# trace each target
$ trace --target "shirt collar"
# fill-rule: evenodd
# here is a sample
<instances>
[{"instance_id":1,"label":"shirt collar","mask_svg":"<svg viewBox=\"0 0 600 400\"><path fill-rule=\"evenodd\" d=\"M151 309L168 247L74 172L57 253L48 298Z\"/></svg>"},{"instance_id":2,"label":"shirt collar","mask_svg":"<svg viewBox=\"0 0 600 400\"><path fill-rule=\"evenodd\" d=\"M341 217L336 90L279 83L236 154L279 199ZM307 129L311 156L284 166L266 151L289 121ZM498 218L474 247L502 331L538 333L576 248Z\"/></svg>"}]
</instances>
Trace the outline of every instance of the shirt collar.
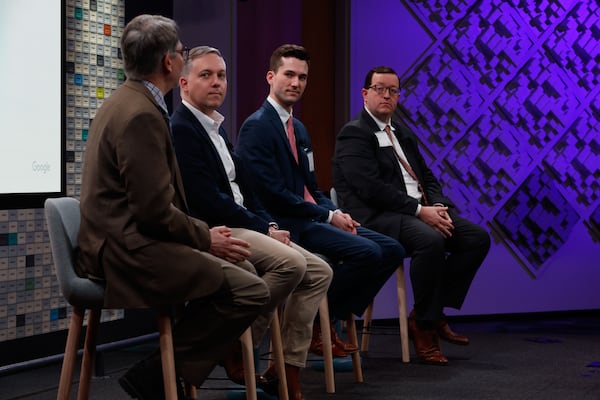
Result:
<instances>
[{"instance_id":1,"label":"shirt collar","mask_svg":"<svg viewBox=\"0 0 600 400\"><path fill-rule=\"evenodd\" d=\"M387 124L388 125L389 125L392 131L395 131L395 129L391 122L391 120L387 123L383 122L373 115L367 107L365 106L364 108L367 113L371 116L376 123L380 131L384 131Z\"/></svg>"},{"instance_id":2,"label":"shirt collar","mask_svg":"<svg viewBox=\"0 0 600 400\"><path fill-rule=\"evenodd\" d=\"M143 85L149 90L156 101L163 110L166 116L167 114L168 116L168 109L166 103L164 99L164 96L158 87L156 86L151 82L146 80L142 80Z\"/></svg>"},{"instance_id":3,"label":"shirt collar","mask_svg":"<svg viewBox=\"0 0 600 400\"><path fill-rule=\"evenodd\" d=\"M220 126L224 121L225 117L218 112L219 111L214 110L214 118L210 117L196 108L186 100L182 100L182 102L192 113L198 120L202 125L207 132L211 132L213 130L218 130Z\"/></svg>"},{"instance_id":4,"label":"shirt collar","mask_svg":"<svg viewBox=\"0 0 600 400\"><path fill-rule=\"evenodd\" d=\"M285 127L287 123L287 122L292 115L293 117L292 113L290 113L285 109L271 97L269 96L268 95L267 100L275 109L281 120Z\"/></svg>"}]
</instances>

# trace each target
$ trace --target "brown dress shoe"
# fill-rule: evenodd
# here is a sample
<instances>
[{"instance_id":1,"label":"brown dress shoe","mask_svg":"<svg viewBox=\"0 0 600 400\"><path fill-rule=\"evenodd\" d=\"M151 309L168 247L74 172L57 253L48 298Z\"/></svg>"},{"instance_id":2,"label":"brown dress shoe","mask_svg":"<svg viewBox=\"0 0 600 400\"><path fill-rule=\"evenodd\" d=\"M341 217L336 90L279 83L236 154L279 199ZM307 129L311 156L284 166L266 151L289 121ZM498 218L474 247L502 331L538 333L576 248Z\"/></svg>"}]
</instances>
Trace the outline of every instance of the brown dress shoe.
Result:
<instances>
[{"instance_id":1,"label":"brown dress shoe","mask_svg":"<svg viewBox=\"0 0 600 400\"><path fill-rule=\"evenodd\" d=\"M337 332L335 328L331 324L331 336L332 344L336 345L341 348L344 352L349 353L353 353L359 351L359 347L355 345L347 342L344 342L337 334Z\"/></svg>"},{"instance_id":2,"label":"brown dress shoe","mask_svg":"<svg viewBox=\"0 0 600 400\"><path fill-rule=\"evenodd\" d=\"M436 331L440 338L448 342L458 345L467 345L471 342L468 338L462 335L458 334L451 330L447 321L443 319L436 324Z\"/></svg>"},{"instance_id":3,"label":"brown dress shoe","mask_svg":"<svg viewBox=\"0 0 600 400\"><path fill-rule=\"evenodd\" d=\"M438 335L434 329L429 330L421 329L418 325L413 313L411 311L408 322L409 332L414 342L415 350L419 359L425 363L433 365L448 365L448 360L441 352Z\"/></svg>"},{"instance_id":4,"label":"brown dress shoe","mask_svg":"<svg viewBox=\"0 0 600 400\"><path fill-rule=\"evenodd\" d=\"M311 342L309 349L309 352L316 355L323 356L323 346L321 329L319 324L316 321L313 326L313 334ZM332 342L332 354L334 358L342 358L347 357L348 353L344 351L342 347L339 346L332 336L331 338Z\"/></svg>"},{"instance_id":5,"label":"brown dress shoe","mask_svg":"<svg viewBox=\"0 0 600 400\"><path fill-rule=\"evenodd\" d=\"M241 345L238 341L233 347L225 359L220 362L224 369L228 378L233 382L240 385L245 385L245 378L242 354ZM259 374L255 374L256 386L270 395L276 395L278 392L278 386L279 382L276 373L272 376L268 377Z\"/></svg>"}]
</instances>

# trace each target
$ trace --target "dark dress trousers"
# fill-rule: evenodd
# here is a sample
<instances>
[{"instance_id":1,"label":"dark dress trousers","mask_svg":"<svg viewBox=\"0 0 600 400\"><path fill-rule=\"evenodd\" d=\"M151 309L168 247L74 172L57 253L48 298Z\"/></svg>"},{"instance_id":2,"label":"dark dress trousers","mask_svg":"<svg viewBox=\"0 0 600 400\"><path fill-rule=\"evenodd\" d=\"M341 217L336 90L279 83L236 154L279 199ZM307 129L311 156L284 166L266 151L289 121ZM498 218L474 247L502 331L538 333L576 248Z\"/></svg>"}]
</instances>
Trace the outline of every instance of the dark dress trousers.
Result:
<instances>
[{"instance_id":1,"label":"dark dress trousers","mask_svg":"<svg viewBox=\"0 0 600 400\"><path fill-rule=\"evenodd\" d=\"M334 157L333 178L341 207L350 212L360 222L367 227L395 238L403 245L411 259L410 275L414 296L414 307L418 319L436 321L442 317L443 307L461 308L474 276L489 250L490 242L488 233L478 226L459 216L453 203L443 194L442 187L425 162L418 148L416 135L393 121L394 132L409 163L424 188L429 204L441 203L447 206L455 227L452 237L445 240L442 235L415 216L418 205L416 198L408 196L400 164L391 145L381 145L374 133L381 130L368 112L364 109L358 117L344 126L337 137Z\"/></svg>"},{"instance_id":2,"label":"dark dress trousers","mask_svg":"<svg viewBox=\"0 0 600 400\"><path fill-rule=\"evenodd\" d=\"M293 120L298 156L298 164L295 159L282 122L276 109L266 100L261 108L246 119L241 128L238 140L237 151L250 172L262 203L276 219L281 227L290 231L294 241L310 251L324 255L331 260L334 275L328 294L332 314L339 318L347 318L350 314L361 315L383 285L402 261L404 251L397 241L366 228L359 226L357 235L340 230L327 222L330 210L336 210L335 205L318 189L313 168L311 168L312 147L306 128L298 119ZM304 199L304 185L315 199L316 205Z\"/></svg>"}]
</instances>

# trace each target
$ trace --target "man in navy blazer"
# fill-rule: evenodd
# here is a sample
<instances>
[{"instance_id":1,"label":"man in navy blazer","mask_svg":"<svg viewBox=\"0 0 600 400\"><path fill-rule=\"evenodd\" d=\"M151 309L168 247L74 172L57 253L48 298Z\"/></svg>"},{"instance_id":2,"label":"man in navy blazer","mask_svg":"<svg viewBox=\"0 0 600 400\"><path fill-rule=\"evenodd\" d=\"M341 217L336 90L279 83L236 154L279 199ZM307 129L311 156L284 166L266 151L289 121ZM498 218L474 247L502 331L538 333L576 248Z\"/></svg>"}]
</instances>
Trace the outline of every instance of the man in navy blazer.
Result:
<instances>
[{"instance_id":1,"label":"man in navy blazer","mask_svg":"<svg viewBox=\"0 0 600 400\"><path fill-rule=\"evenodd\" d=\"M414 309L409 316L409 326L419 358L430 364L445 365L448 361L441 352L438 337L453 343L465 345L469 343L468 338L453 332L449 327L443 312L444 307L460 308L476 273L488 252L490 244L489 235L479 226L459 216L454 204L444 194L441 185L427 165L418 148L416 135L391 119L399 98L399 78L393 69L383 66L374 68L367 74L362 92L364 108L357 118L344 125L337 137L333 171L334 183L341 205L352 212L364 225L395 238L406 248L411 257L410 274L414 297Z\"/></svg>"},{"instance_id":2,"label":"man in navy blazer","mask_svg":"<svg viewBox=\"0 0 600 400\"><path fill-rule=\"evenodd\" d=\"M292 116L293 104L300 99L307 84L309 61L308 54L303 47L295 45L282 45L273 52L270 61L270 68L266 76L270 89L268 97L264 104L243 123L239 134L237 151L252 172L261 201L283 228L290 230L293 239L308 250L326 256L331 262L334 275L328 294L331 313L335 318L346 319L352 314L361 315L377 293L402 261L404 254L402 246L395 240L360 226L350 215L341 211L318 189L314 172L314 162L310 140L304 124Z\"/></svg>"},{"instance_id":3,"label":"man in navy blazer","mask_svg":"<svg viewBox=\"0 0 600 400\"><path fill-rule=\"evenodd\" d=\"M232 236L247 241L250 247L248 259L254 266L267 284L272 297L265 310L252 325L254 342L257 346L271 320L272 314L276 307L285 302L281 325L287 383L290 399L302 398L298 376L299 369L304 367L311 340L313 324L319 305L325 296L332 277L331 267L320 258L290 241L289 231L279 229L276 222L261 205L245 175L245 171L226 136L222 124L224 117L216 110L223 102L227 90L226 67L225 62L218 49L201 45L191 50L180 79L182 102L173 114L171 121L176 153L182 175L187 200L191 214L206 221L211 226L227 226ZM270 369L256 381L259 387L276 393L276 386L271 384L275 375L274 369ZM239 383L241 376L236 376L228 367L228 375Z\"/></svg>"}]
</instances>

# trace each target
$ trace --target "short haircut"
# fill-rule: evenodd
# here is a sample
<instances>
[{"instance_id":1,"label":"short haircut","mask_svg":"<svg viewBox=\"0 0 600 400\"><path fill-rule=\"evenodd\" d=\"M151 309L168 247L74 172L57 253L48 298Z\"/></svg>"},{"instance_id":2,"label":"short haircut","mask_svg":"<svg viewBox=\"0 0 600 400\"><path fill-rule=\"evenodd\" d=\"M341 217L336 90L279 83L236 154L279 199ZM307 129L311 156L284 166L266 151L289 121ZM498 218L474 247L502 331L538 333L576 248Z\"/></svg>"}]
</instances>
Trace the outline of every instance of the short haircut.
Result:
<instances>
[{"instance_id":1,"label":"short haircut","mask_svg":"<svg viewBox=\"0 0 600 400\"><path fill-rule=\"evenodd\" d=\"M372 84L372 80L373 74L377 73L380 74L394 74L398 78L398 82L400 82L400 79L398 75L395 71L395 70L390 67L386 66L377 66L379 67L372 68L367 74L365 78L365 80L363 88L368 89Z\"/></svg>"},{"instance_id":2,"label":"short haircut","mask_svg":"<svg viewBox=\"0 0 600 400\"><path fill-rule=\"evenodd\" d=\"M306 61L309 66L310 64L310 58L308 53L304 47L298 45L290 44L284 44L275 49L271 56L270 61L269 69L274 72L283 64L282 58L286 58L291 57L296 58L303 61Z\"/></svg>"},{"instance_id":3,"label":"short haircut","mask_svg":"<svg viewBox=\"0 0 600 400\"><path fill-rule=\"evenodd\" d=\"M136 80L140 80L159 70L163 57L168 53L173 53L179 41L178 30L177 24L171 19L158 15L152 15L145 14L137 16L133 19L125 26L121 39L121 49L124 62L124 70L128 78Z\"/></svg>"},{"instance_id":4,"label":"short haircut","mask_svg":"<svg viewBox=\"0 0 600 400\"><path fill-rule=\"evenodd\" d=\"M188 76L193 60L208 54L214 54L218 55L222 60L223 58L221 52L216 48L208 46L198 46L190 49L188 57L184 65L183 69L181 73L182 76Z\"/></svg>"}]
</instances>

